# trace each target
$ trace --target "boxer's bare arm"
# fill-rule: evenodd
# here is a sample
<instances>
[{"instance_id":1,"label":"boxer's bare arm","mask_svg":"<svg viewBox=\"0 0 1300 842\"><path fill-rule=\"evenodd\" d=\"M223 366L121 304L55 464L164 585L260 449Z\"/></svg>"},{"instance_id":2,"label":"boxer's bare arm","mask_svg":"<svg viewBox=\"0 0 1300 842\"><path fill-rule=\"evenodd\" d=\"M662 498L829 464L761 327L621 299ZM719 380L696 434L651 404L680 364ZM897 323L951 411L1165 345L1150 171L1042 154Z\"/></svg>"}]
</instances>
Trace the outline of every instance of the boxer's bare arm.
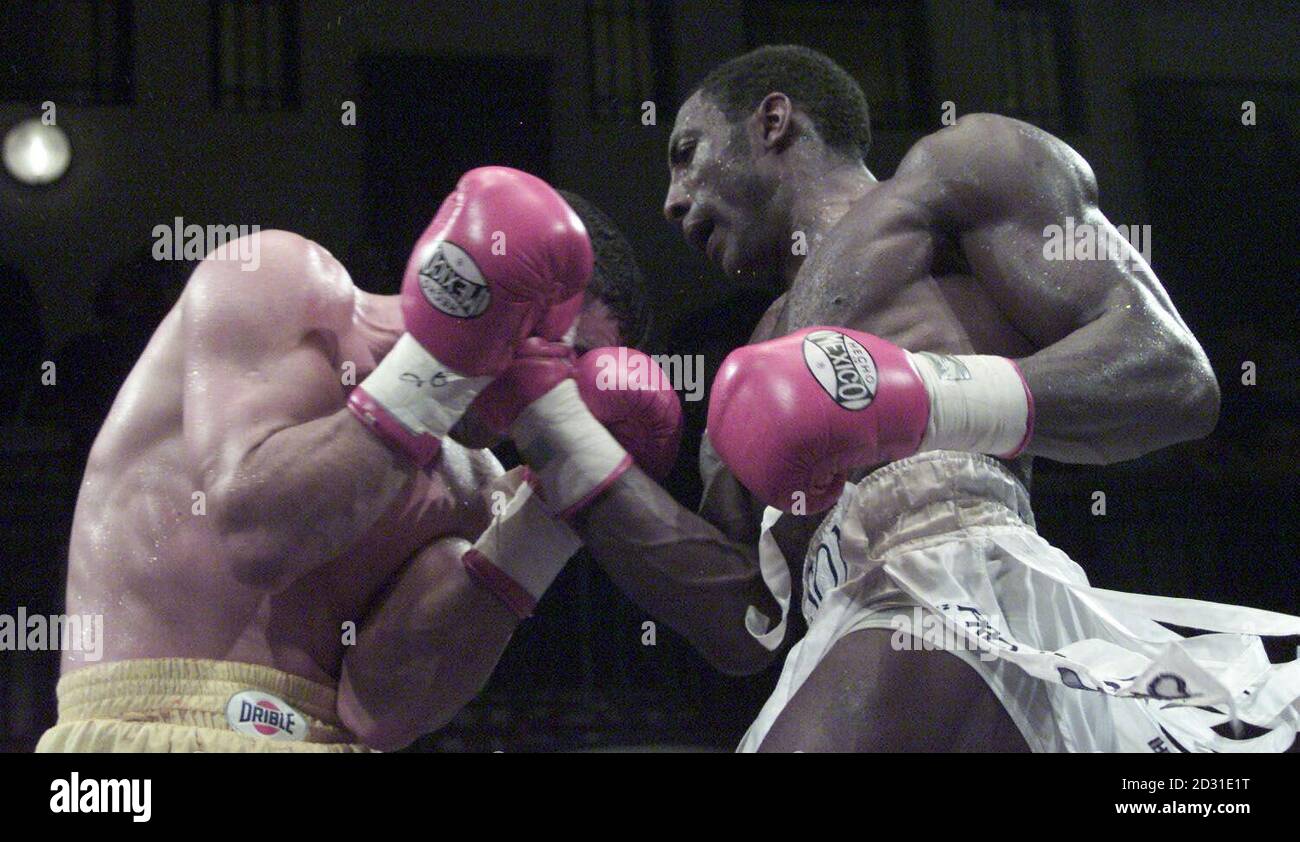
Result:
<instances>
[{"instance_id":1,"label":"boxer's bare arm","mask_svg":"<svg viewBox=\"0 0 1300 842\"><path fill-rule=\"evenodd\" d=\"M971 115L919 142L900 166L897 176L938 180L942 191L941 212L959 235L962 250L974 274L1008 318L1040 350L1018 361L1036 402L1036 423L1029 453L1068 462L1104 463L1133 458L1163 446L1209 434L1217 421L1219 393L1208 359L1145 260L1050 260L1045 256L1046 226L1064 225L1067 217L1118 238L1118 232L1097 207L1097 184L1088 164L1065 143L1025 123L992 115Z\"/></svg>"},{"instance_id":2,"label":"boxer's bare arm","mask_svg":"<svg viewBox=\"0 0 1300 842\"><path fill-rule=\"evenodd\" d=\"M745 615L752 604L774 623L781 612L761 576L757 559L758 529L752 499L721 466L719 473L706 471L706 489L699 516L684 508L643 472L634 469L627 472L575 519L574 525L591 554L616 584L643 609L687 638L716 669L734 675L752 674L766 667L777 654L764 648L746 630Z\"/></svg>"},{"instance_id":3,"label":"boxer's bare arm","mask_svg":"<svg viewBox=\"0 0 1300 842\"><path fill-rule=\"evenodd\" d=\"M494 477L483 474L458 535L440 537L413 555L368 607L354 645L346 648L339 685L338 710L342 722L368 746L381 750L395 750L445 725L486 684L520 619L499 598L468 575L461 559L472 546L465 536L481 534L490 521L493 508L514 496L525 473L520 468Z\"/></svg>"},{"instance_id":4,"label":"boxer's bare arm","mask_svg":"<svg viewBox=\"0 0 1300 842\"><path fill-rule=\"evenodd\" d=\"M745 628L745 615L752 604L774 624L780 616L780 609L761 577L757 554L762 508L725 467L705 437L701 443L699 462L704 487L698 516L678 504L665 491L639 470L629 471L579 516L574 524L589 552L621 590L651 615L663 620L685 637L721 672L738 675L752 674L768 666L777 654L762 647ZM751 341L766 338L782 313L787 298L783 295L770 306L751 336Z\"/></svg>"},{"instance_id":5,"label":"boxer's bare arm","mask_svg":"<svg viewBox=\"0 0 1300 842\"><path fill-rule=\"evenodd\" d=\"M234 261L208 260L198 266L187 288L184 309L187 372L184 393L184 433L196 486L207 495L207 511L223 538L224 558L241 582L275 590L346 548L390 506L412 477L412 471L343 408L344 394L330 346L352 317L352 283L323 249L286 231L260 234L260 267L246 272Z\"/></svg>"},{"instance_id":6,"label":"boxer's bare arm","mask_svg":"<svg viewBox=\"0 0 1300 842\"><path fill-rule=\"evenodd\" d=\"M442 538L417 553L362 623L355 644L346 651L339 685L338 710L342 723L368 746L380 750L396 750L443 726L486 685L519 620L500 599L470 578L460 560L472 544L461 537Z\"/></svg>"}]
</instances>

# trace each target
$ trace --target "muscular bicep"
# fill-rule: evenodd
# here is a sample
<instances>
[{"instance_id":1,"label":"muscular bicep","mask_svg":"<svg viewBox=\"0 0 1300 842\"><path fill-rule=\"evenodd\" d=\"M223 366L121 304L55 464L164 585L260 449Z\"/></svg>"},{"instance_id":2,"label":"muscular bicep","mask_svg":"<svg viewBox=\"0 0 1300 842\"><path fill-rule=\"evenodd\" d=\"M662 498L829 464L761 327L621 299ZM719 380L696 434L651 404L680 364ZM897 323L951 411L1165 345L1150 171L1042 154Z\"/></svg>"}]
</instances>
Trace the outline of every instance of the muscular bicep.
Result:
<instances>
[{"instance_id":1,"label":"muscular bicep","mask_svg":"<svg viewBox=\"0 0 1300 842\"><path fill-rule=\"evenodd\" d=\"M317 271L307 242L279 231L262 234L261 266L253 272L230 260L206 260L197 268L187 288L184 306L186 357L183 409L185 439L201 482L231 474L248 453L278 431L328 415L342 407L343 390L331 357L329 326L339 322L342 298L302 275Z\"/></svg>"},{"instance_id":2,"label":"muscular bicep","mask_svg":"<svg viewBox=\"0 0 1300 842\"><path fill-rule=\"evenodd\" d=\"M471 546L463 538L449 537L436 540L415 554L390 586L373 605L363 621L355 644L345 653L339 686L338 709L342 722L366 744L384 750L396 749L445 724L484 687L519 621L496 596L470 579L459 560Z\"/></svg>"},{"instance_id":3,"label":"muscular bicep","mask_svg":"<svg viewBox=\"0 0 1300 842\"><path fill-rule=\"evenodd\" d=\"M961 244L973 273L1008 320L1037 347L1047 347L1108 314L1119 314L1161 324L1168 330L1187 332L1187 327L1147 263L1132 248L1100 210L1086 205L1067 208L1062 219L1069 218L1074 226L1087 225L1101 239L1117 243L1119 251L1115 256L1086 259L1060 259L1043 254L1050 237L1060 236L1050 226L1065 227L1031 214L974 226L961 234Z\"/></svg>"},{"instance_id":4,"label":"muscular bicep","mask_svg":"<svg viewBox=\"0 0 1300 842\"><path fill-rule=\"evenodd\" d=\"M899 171L929 174L943 187L943 212L956 233L964 257L974 275L1010 322L1036 346L1045 347L1108 314L1127 310L1146 318L1163 319L1179 329L1187 330L1148 264L1098 208L1096 180L1088 164L1063 141L1024 123L991 115L973 115L919 143Z\"/></svg>"},{"instance_id":5,"label":"muscular bicep","mask_svg":"<svg viewBox=\"0 0 1300 842\"><path fill-rule=\"evenodd\" d=\"M1087 164L1062 141L1020 122L984 115L927 138L916 164L942 186L941 208L960 241L963 256L980 287L1034 349L1018 362L1034 397L1035 419L1031 453L1069 462L1104 463L1133 458L1159 447L1207 434L1218 417L1218 389L1208 359L1147 264L1097 207L1095 182Z\"/></svg>"}]
</instances>

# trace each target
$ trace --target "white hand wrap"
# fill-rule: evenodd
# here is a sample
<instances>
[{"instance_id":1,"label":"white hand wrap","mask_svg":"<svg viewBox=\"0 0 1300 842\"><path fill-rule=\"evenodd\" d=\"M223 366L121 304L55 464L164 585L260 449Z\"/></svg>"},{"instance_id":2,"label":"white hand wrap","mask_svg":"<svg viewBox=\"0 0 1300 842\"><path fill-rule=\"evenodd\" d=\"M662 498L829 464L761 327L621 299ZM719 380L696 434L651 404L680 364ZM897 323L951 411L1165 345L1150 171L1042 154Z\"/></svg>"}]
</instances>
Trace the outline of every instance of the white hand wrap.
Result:
<instances>
[{"instance_id":1,"label":"white hand wrap","mask_svg":"<svg viewBox=\"0 0 1300 842\"><path fill-rule=\"evenodd\" d=\"M583 544L575 532L548 512L536 496L530 484L525 481L461 560L472 577L502 600L511 611L521 618L530 616L539 600L568 561Z\"/></svg>"},{"instance_id":2,"label":"white hand wrap","mask_svg":"<svg viewBox=\"0 0 1300 842\"><path fill-rule=\"evenodd\" d=\"M348 400L348 408L376 434L407 455L419 466L428 466L438 457L442 439L461 416L477 394L491 382L492 376L464 376L443 365L409 334L403 334L373 372L353 391Z\"/></svg>"},{"instance_id":3,"label":"white hand wrap","mask_svg":"<svg viewBox=\"0 0 1300 842\"><path fill-rule=\"evenodd\" d=\"M930 400L930 416L920 450L953 450L988 454L1009 459L1020 454L1032 434L1033 414L1032 397L1017 364L1005 357L982 355L951 355L920 352L907 355L927 388Z\"/></svg>"},{"instance_id":4,"label":"white hand wrap","mask_svg":"<svg viewBox=\"0 0 1300 842\"><path fill-rule=\"evenodd\" d=\"M445 436L480 391L492 380L493 376L465 376L457 373L438 361L409 334L403 334L391 350L362 384L362 388L392 416L413 432L428 432L440 438Z\"/></svg>"},{"instance_id":5,"label":"white hand wrap","mask_svg":"<svg viewBox=\"0 0 1300 842\"><path fill-rule=\"evenodd\" d=\"M568 517L585 506L631 466L631 457L617 441L591 413L581 398L575 380L566 379L527 407L512 425L511 436L528 463L547 508L561 517Z\"/></svg>"}]
</instances>

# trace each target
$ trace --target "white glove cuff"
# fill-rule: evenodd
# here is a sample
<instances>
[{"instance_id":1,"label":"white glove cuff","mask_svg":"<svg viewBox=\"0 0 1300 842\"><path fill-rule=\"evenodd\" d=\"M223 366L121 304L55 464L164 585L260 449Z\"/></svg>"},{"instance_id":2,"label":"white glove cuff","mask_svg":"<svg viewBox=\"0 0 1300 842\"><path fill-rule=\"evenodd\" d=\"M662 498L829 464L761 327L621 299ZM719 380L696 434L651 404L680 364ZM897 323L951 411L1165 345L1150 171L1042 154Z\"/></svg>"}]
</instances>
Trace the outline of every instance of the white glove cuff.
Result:
<instances>
[{"instance_id":1,"label":"white glove cuff","mask_svg":"<svg viewBox=\"0 0 1300 842\"><path fill-rule=\"evenodd\" d=\"M530 483L524 482L502 511L498 513L464 558L463 563L474 578L498 596L518 616L527 617L568 561L583 544L575 532L548 512L534 493Z\"/></svg>"},{"instance_id":2,"label":"white glove cuff","mask_svg":"<svg viewBox=\"0 0 1300 842\"><path fill-rule=\"evenodd\" d=\"M617 441L591 413L582 400L575 381L567 378L526 408L512 425L511 436L526 459L548 509L562 517L568 517L586 505L631 466L631 457Z\"/></svg>"},{"instance_id":3,"label":"white glove cuff","mask_svg":"<svg viewBox=\"0 0 1300 842\"><path fill-rule=\"evenodd\" d=\"M920 352L907 355L927 388L930 400L930 416L920 450L952 450L982 453L1008 458L1018 455L1028 442L1032 430L1033 412L1032 397L1017 364L1008 358L985 355L951 355Z\"/></svg>"},{"instance_id":4,"label":"white glove cuff","mask_svg":"<svg viewBox=\"0 0 1300 842\"><path fill-rule=\"evenodd\" d=\"M476 376L461 375L438 361L409 334L403 334L391 350L361 385L361 389L390 416L414 435L430 434L440 439L446 435L476 396L494 378L490 375Z\"/></svg>"}]
</instances>

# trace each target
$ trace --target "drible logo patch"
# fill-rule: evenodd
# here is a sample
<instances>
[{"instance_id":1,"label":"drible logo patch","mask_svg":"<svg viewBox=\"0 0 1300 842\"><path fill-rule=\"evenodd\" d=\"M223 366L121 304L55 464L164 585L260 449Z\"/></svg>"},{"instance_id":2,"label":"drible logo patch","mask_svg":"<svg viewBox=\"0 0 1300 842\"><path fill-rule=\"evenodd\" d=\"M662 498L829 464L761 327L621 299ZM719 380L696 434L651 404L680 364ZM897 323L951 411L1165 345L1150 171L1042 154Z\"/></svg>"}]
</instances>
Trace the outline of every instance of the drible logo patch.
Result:
<instances>
[{"instance_id":1,"label":"drible logo patch","mask_svg":"<svg viewBox=\"0 0 1300 842\"><path fill-rule=\"evenodd\" d=\"M439 241L418 273L420 287L427 300L437 309L451 316L461 318L473 318L482 314L489 305L491 297L488 287L478 267L468 253L450 242Z\"/></svg>"},{"instance_id":2,"label":"drible logo patch","mask_svg":"<svg viewBox=\"0 0 1300 842\"><path fill-rule=\"evenodd\" d=\"M848 410L860 410L869 405L873 399L878 385L877 369L870 355L860 343L838 331L818 330L804 336L803 351L806 364L817 381L836 403Z\"/></svg>"},{"instance_id":3,"label":"drible logo patch","mask_svg":"<svg viewBox=\"0 0 1300 842\"><path fill-rule=\"evenodd\" d=\"M238 732L272 739L298 741L305 739L309 729L306 719L297 711L281 699L261 691L248 690L235 693L227 703L226 712L228 723L232 729Z\"/></svg>"}]
</instances>

